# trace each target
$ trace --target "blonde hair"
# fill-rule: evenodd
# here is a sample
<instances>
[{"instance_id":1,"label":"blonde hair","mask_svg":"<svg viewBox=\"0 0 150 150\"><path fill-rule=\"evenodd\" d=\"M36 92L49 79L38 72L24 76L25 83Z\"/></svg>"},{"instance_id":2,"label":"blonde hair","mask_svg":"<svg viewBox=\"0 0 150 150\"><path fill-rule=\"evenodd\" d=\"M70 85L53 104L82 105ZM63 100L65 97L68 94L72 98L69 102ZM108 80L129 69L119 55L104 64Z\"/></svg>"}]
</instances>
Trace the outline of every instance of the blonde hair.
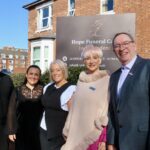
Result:
<instances>
[{"instance_id":1,"label":"blonde hair","mask_svg":"<svg viewBox=\"0 0 150 150\"><path fill-rule=\"evenodd\" d=\"M82 52L81 55L81 56L83 60L89 56L91 54L95 54L100 58L102 58L103 54L102 50L98 47L93 45L88 45L84 47Z\"/></svg>"},{"instance_id":2,"label":"blonde hair","mask_svg":"<svg viewBox=\"0 0 150 150\"><path fill-rule=\"evenodd\" d=\"M51 69L53 64L57 64L61 69L64 75L65 79L69 78L68 77L68 71L67 64L62 61L58 59L56 61L55 59L52 63L51 61L50 68L50 77L52 80L51 73Z\"/></svg>"}]
</instances>

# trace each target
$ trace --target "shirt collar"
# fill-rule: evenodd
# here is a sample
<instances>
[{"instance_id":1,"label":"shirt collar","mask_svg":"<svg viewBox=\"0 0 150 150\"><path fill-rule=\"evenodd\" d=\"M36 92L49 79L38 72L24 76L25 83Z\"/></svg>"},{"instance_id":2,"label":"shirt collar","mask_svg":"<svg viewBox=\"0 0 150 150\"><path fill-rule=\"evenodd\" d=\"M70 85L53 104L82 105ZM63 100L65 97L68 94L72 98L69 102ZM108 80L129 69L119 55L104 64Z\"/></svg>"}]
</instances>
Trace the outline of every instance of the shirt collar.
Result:
<instances>
[{"instance_id":1,"label":"shirt collar","mask_svg":"<svg viewBox=\"0 0 150 150\"><path fill-rule=\"evenodd\" d=\"M129 63L124 66L122 66L122 68L127 69L129 69L130 70L134 64L137 58L137 55L135 56L134 57Z\"/></svg>"}]
</instances>

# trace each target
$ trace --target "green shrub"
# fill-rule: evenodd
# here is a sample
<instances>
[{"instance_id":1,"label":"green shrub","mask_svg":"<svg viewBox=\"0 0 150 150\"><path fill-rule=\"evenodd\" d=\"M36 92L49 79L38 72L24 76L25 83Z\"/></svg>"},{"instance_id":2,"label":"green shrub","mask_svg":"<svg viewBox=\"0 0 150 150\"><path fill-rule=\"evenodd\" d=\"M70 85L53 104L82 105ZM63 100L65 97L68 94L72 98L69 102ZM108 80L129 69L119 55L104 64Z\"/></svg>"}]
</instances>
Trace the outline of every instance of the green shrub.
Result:
<instances>
[{"instance_id":1,"label":"green shrub","mask_svg":"<svg viewBox=\"0 0 150 150\"><path fill-rule=\"evenodd\" d=\"M21 73L23 74L12 74L11 77L13 81L15 87L17 87L23 84L25 76L25 74Z\"/></svg>"},{"instance_id":2,"label":"green shrub","mask_svg":"<svg viewBox=\"0 0 150 150\"><path fill-rule=\"evenodd\" d=\"M84 70L84 67L69 67L68 70L69 78L68 76L68 81L69 81L74 84L76 84L79 76L80 72Z\"/></svg>"},{"instance_id":3,"label":"green shrub","mask_svg":"<svg viewBox=\"0 0 150 150\"><path fill-rule=\"evenodd\" d=\"M49 71L47 70L42 74L41 79L42 83L45 85L50 82L50 78Z\"/></svg>"}]
</instances>

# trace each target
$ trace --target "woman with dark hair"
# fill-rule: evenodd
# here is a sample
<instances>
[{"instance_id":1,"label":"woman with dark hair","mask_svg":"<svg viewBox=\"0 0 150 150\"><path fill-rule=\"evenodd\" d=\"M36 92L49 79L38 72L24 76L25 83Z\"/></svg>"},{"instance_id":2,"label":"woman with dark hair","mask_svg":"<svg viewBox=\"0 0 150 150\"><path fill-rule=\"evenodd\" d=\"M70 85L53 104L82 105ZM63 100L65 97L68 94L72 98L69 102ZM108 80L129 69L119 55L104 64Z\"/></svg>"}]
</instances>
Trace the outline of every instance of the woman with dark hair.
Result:
<instances>
[{"instance_id":1,"label":"woman with dark hair","mask_svg":"<svg viewBox=\"0 0 150 150\"><path fill-rule=\"evenodd\" d=\"M22 85L14 90L11 96L10 102L8 110L8 132L10 141L15 142L15 150L40 150L39 130L39 126L43 110L41 103L41 99L43 90L43 87L40 81L41 71L39 67L35 65L32 65L28 67L23 85Z\"/></svg>"}]
</instances>

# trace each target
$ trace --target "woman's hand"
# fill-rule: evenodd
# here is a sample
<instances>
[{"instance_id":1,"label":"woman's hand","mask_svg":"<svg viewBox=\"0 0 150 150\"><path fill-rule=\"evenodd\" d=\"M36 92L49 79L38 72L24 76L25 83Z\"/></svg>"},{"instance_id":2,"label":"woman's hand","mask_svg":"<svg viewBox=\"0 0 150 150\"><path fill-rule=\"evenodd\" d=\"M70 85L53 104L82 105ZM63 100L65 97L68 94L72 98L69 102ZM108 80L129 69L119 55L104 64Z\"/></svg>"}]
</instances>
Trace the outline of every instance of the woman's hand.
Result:
<instances>
[{"instance_id":1,"label":"woman's hand","mask_svg":"<svg viewBox=\"0 0 150 150\"><path fill-rule=\"evenodd\" d=\"M106 150L106 143L105 142L101 142L98 147L98 150Z\"/></svg>"},{"instance_id":2,"label":"woman's hand","mask_svg":"<svg viewBox=\"0 0 150 150\"><path fill-rule=\"evenodd\" d=\"M15 142L16 138L16 135L14 133L13 135L9 135L9 140L13 142Z\"/></svg>"},{"instance_id":3,"label":"woman's hand","mask_svg":"<svg viewBox=\"0 0 150 150\"><path fill-rule=\"evenodd\" d=\"M70 99L67 103L68 110L70 110L70 108L72 104L72 99Z\"/></svg>"},{"instance_id":4,"label":"woman's hand","mask_svg":"<svg viewBox=\"0 0 150 150\"><path fill-rule=\"evenodd\" d=\"M108 145L108 150L117 150L114 145Z\"/></svg>"}]
</instances>

